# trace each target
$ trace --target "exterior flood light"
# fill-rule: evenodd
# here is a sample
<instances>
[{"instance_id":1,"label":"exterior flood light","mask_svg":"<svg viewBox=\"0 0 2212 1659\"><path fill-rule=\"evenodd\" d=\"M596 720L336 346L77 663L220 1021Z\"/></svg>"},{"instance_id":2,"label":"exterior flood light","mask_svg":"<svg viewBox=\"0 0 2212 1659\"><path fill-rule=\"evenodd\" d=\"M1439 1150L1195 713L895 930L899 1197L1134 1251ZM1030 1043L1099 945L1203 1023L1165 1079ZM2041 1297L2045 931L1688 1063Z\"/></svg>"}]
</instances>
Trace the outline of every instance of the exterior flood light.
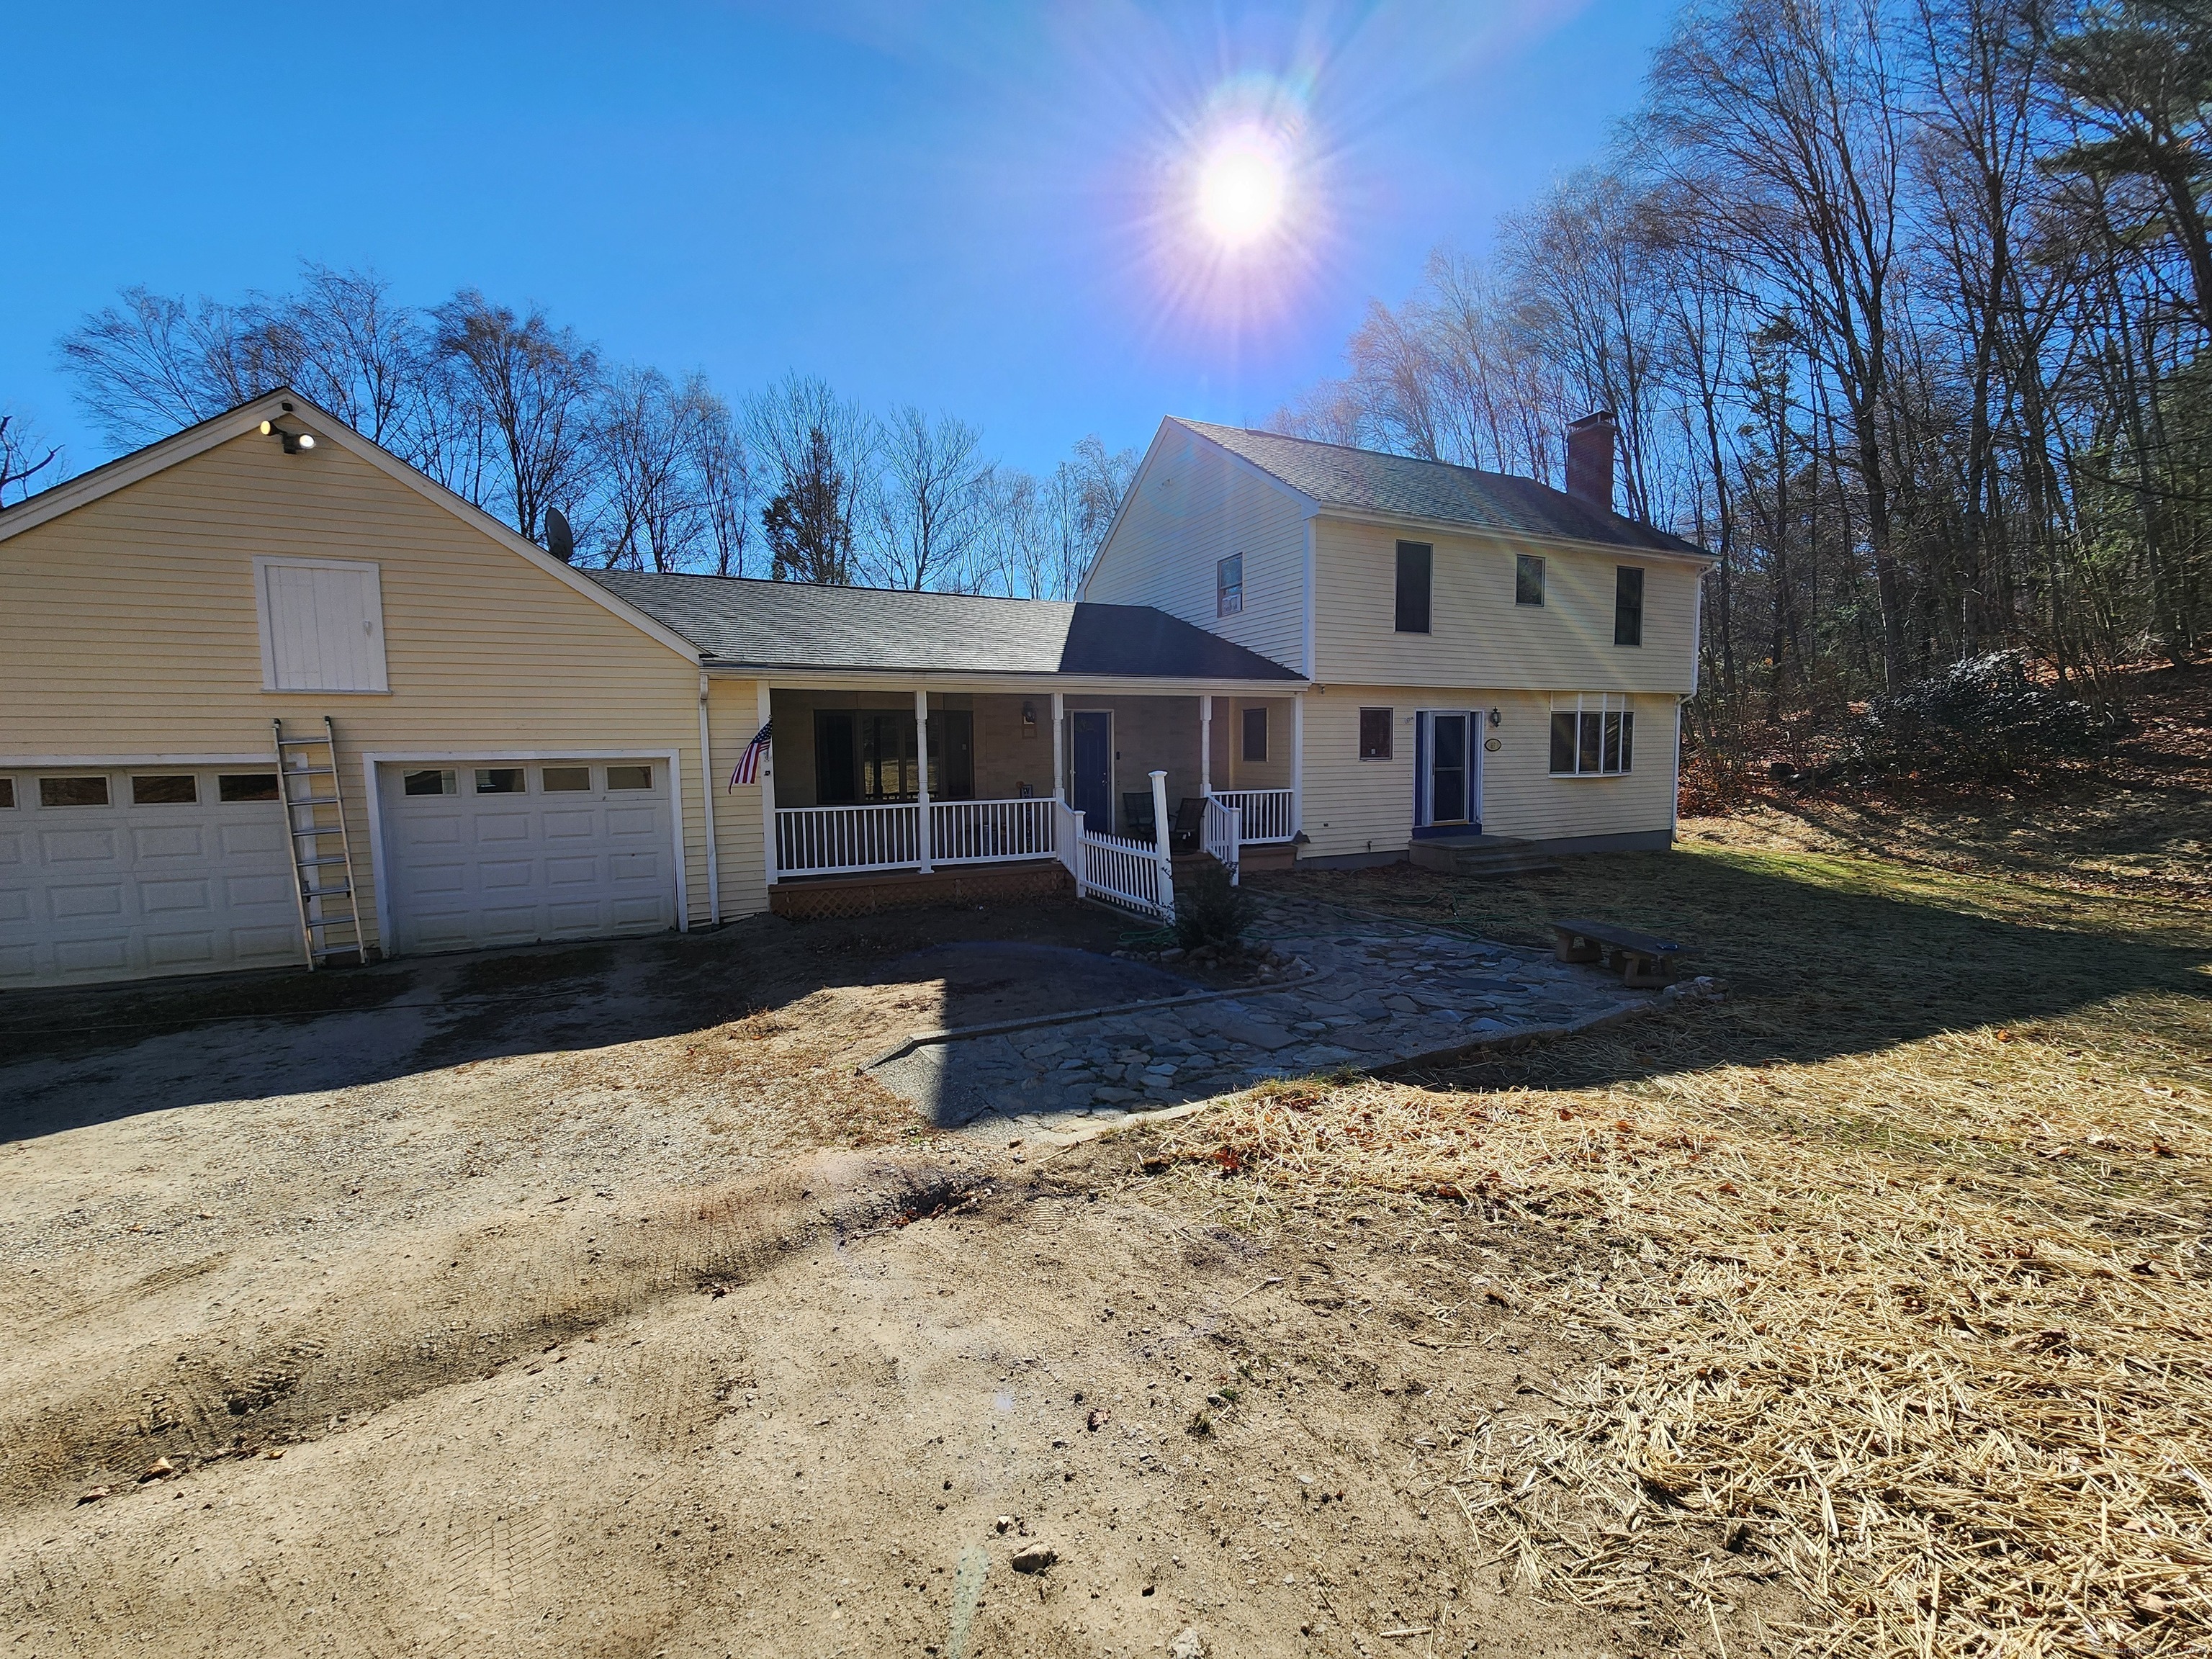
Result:
<instances>
[{"instance_id":1,"label":"exterior flood light","mask_svg":"<svg viewBox=\"0 0 2212 1659\"><path fill-rule=\"evenodd\" d=\"M258 429L263 436L276 435L281 439L284 453L292 454L313 450L316 446L316 440L313 433L304 432L295 433L280 428L272 421L264 420Z\"/></svg>"}]
</instances>

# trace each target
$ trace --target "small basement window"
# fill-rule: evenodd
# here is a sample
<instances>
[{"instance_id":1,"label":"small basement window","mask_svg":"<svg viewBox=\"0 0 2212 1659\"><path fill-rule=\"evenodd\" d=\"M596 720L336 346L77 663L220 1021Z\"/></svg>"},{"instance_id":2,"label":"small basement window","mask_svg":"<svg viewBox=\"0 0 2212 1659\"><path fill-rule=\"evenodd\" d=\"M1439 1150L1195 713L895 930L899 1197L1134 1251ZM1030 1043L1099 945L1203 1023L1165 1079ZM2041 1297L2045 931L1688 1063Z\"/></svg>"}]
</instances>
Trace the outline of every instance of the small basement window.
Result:
<instances>
[{"instance_id":1,"label":"small basement window","mask_svg":"<svg viewBox=\"0 0 2212 1659\"><path fill-rule=\"evenodd\" d=\"M591 787L589 767L574 767L545 768L541 770L541 788L547 793L566 793L588 791Z\"/></svg>"},{"instance_id":2,"label":"small basement window","mask_svg":"<svg viewBox=\"0 0 2212 1659\"><path fill-rule=\"evenodd\" d=\"M1394 710L1388 708L1362 708L1359 716L1359 757L1363 760L1391 758L1392 754Z\"/></svg>"},{"instance_id":3,"label":"small basement window","mask_svg":"<svg viewBox=\"0 0 2212 1659\"><path fill-rule=\"evenodd\" d=\"M1263 706L1244 708L1242 716L1242 758L1247 762L1264 762L1267 757L1267 711Z\"/></svg>"},{"instance_id":4,"label":"small basement window","mask_svg":"<svg viewBox=\"0 0 2212 1659\"><path fill-rule=\"evenodd\" d=\"M403 795L410 796L451 795L457 793L457 774L454 770L428 769L405 772L402 779Z\"/></svg>"},{"instance_id":5,"label":"small basement window","mask_svg":"<svg viewBox=\"0 0 2212 1659\"><path fill-rule=\"evenodd\" d=\"M218 774L218 797L220 801L228 803L276 801L282 799L276 773Z\"/></svg>"},{"instance_id":6,"label":"small basement window","mask_svg":"<svg viewBox=\"0 0 2212 1659\"><path fill-rule=\"evenodd\" d=\"M1543 606L1545 601L1545 559L1540 556L1517 555L1516 560L1516 604L1521 605Z\"/></svg>"},{"instance_id":7,"label":"small basement window","mask_svg":"<svg viewBox=\"0 0 2212 1659\"><path fill-rule=\"evenodd\" d=\"M1617 646L1640 647L1643 613L1644 569L1635 567L1617 567L1614 641Z\"/></svg>"},{"instance_id":8,"label":"small basement window","mask_svg":"<svg viewBox=\"0 0 2212 1659\"><path fill-rule=\"evenodd\" d=\"M1395 628L1396 632L1427 634L1431 631L1431 603L1433 550L1430 545L1401 541L1396 546L1396 568Z\"/></svg>"},{"instance_id":9,"label":"small basement window","mask_svg":"<svg viewBox=\"0 0 2212 1659\"><path fill-rule=\"evenodd\" d=\"M653 787L653 770L650 765L621 765L607 767L606 771L606 787L610 790L650 790Z\"/></svg>"},{"instance_id":10,"label":"small basement window","mask_svg":"<svg viewBox=\"0 0 2212 1659\"><path fill-rule=\"evenodd\" d=\"M475 772L474 786L476 793L524 793L526 788L526 773L523 768L496 768L493 769L477 769Z\"/></svg>"},{"instance_id":11,"label":"small basement window","mask_svg":"<svg viewBox=\"0 0 2212 1659\"><path fill-rule=\"evenodd\" d=\"M1240 614L1242 608L1242 553L1219 561L1217 567L1217 615L1224 617Z\"/></svg>"},{"instance_id":12,"label":"small basement window","mask_svg":"<svg viewBox=\"0 0 2212 1659\"><path fill-rule=\"evenodd\" d=\"M133 805L191 804L197 801L197 778L193 774L179 775L134 775L131 780Z\"/></svg>"},{"instance_id":13,"label":"small basement window","mask_svg":"<svg viewBox=\"0 0 2212 1659\"><path fill-rule=\"evenodd\" d=\"M40 805L47 808L102 806L109 805L109 780L104 775L44 777L40 780Z\"/></svg>"},{"instance_id":14,"label":"small basement window","mask_svg":"<svg viewBox=\"0 0 2212 1659\"><path fill-rule=\"evenodd\" d=\"M1551 720L1549 773L1562 776L1619 775L1629 772L1632 768L1633 712L1621 694L1582 694L1555 698Z\"/></svg>"}]
</instances>

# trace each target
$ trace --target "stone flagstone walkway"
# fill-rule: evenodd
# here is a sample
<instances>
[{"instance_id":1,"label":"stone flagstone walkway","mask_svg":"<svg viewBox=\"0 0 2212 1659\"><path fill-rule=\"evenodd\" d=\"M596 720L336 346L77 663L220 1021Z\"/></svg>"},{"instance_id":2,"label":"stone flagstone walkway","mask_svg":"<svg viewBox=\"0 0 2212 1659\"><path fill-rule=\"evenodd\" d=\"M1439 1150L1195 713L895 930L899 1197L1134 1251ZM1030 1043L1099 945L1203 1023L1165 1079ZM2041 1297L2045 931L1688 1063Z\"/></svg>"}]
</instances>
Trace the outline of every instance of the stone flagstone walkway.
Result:
<instances>
[{"instance_id":1,"label":"stone flagstone walkway","mask_svg":"<svg viewBox=\"0 0 2212 1659\"><path fill-rule=\"evenodd\" d=\"M1632 1013L1670 993L1626 989L1617 975L1594 966L1559 963L1547 951L1508 945L1291 897L1272 896L1262 902L1253 935L1312 970L1301 982L977 1037L927 1043L878 1065L874 1075L944 1124L987 1137L1053 1139L1112 1127L1138 1114L1235 1091L1262 1079L1384 1066Z\"/></svg>"}]
</instances>

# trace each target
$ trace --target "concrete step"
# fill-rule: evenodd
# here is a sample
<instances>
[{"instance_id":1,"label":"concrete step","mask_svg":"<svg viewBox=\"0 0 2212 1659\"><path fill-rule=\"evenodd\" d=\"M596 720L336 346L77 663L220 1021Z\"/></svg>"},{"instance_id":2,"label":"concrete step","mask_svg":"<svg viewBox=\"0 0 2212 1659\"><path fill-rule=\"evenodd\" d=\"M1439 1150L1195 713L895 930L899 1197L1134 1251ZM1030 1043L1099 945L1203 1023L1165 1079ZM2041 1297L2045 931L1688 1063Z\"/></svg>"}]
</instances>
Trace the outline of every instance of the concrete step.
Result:
<instances>
[{"instance_id":1,"label":"concrete step","mask_svg":"<svg viewBox=\"0 0 2212 1659\"><path fill-rule=\"evenodd\" d=\"M1548 872L1558 867L1553 856L1530 843L1514 838L1485 835L1416 839L1412 843L1408 857L1416 866L1462 877L1492 878Z\"/></svg>"}]
</instances>

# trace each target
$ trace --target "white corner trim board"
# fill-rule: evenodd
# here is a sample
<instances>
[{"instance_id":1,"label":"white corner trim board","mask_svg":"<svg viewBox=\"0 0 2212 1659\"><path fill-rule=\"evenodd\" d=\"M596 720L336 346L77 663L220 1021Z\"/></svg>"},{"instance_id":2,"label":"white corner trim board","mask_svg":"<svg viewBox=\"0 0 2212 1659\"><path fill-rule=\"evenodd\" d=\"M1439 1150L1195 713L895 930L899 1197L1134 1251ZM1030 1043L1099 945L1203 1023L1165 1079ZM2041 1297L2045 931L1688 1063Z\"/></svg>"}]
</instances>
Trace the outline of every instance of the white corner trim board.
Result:
<instances>
[{"instance_id":1,"label":"white corner trim board","mask_svg":"<svg viewBox=\"0 0 2212 1659\"><path fill-rule=\"evenodd\" d=\"M540 762L566 760L657 760L669 766L678 932L689 932L688 879L680 751L675 748L595 748L525 749L502 748L460 750L362 750L363 786L368 819L370 861L374 888L379 947L388 956L395 929L390 906L389 861L386 854L378 768L383 764L453 764L501 761Z\"/></svg>"}]
</instances>

